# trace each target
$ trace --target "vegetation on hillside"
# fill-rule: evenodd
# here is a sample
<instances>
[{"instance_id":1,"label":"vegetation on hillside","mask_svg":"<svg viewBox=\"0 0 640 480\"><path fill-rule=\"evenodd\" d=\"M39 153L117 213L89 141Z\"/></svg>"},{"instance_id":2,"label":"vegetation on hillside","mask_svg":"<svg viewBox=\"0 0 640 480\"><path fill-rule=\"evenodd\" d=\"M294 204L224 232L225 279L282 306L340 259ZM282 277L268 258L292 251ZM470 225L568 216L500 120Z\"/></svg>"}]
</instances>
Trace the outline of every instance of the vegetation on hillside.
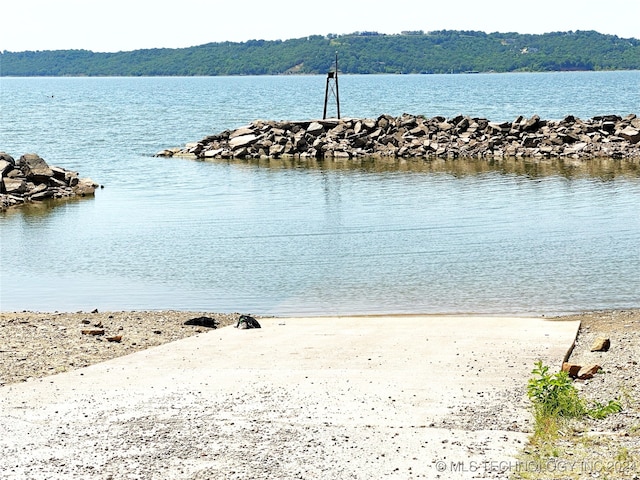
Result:
<instances>
[{"instance_id":1,"label":"vegetation on hillside","mask_svg":"<svg viewBox=\"0 0 640 480\"><path fill-rule=\"evenodd\" d=\"M319 35L281 41L250 40L245 42L224 42L179 49L151 49L112 53L96 53L84 50L0 52L0 76L199 76L244 75L322 74L330 70L337 51L340 61L340 72L349 74L498 72L586 70L640 70L640 40L601 34L593 31L557 32L538 35L511 33L487 33L475 31L436 31L427 33L420 31L391 35L368 32L359 32L347 35Z\"/></svg>"}]
</instances>

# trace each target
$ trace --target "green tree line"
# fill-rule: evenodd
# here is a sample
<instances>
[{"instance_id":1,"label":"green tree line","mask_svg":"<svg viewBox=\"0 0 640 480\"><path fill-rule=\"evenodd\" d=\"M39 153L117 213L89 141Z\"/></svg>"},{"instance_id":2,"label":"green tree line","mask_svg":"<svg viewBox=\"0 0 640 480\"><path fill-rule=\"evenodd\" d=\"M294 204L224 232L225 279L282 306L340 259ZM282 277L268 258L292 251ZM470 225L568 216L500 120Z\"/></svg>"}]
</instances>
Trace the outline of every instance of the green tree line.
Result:
<instances>
[{"instance_id":1,"label":"green tree line","mask_svg":"<svg viewBox=\"0 0 640 480\"><path fill-rule=\"evenodd\" d=\"M585 70L640 70L640 40L603 34L593 31L556 32L537 35L510 33L487 33L475 31L404 32L393 36L375 32L358 32L346 35L317 35L295 39L271 41L257 40L212 43L188 48L170 49L149 49L111 53L96 53L86 50L0 52L0 76L201 76L246 75L321 74L330 70L338 52L340 72L351 74L381 74L544 71Z\"/></svg>"}]
</instances>

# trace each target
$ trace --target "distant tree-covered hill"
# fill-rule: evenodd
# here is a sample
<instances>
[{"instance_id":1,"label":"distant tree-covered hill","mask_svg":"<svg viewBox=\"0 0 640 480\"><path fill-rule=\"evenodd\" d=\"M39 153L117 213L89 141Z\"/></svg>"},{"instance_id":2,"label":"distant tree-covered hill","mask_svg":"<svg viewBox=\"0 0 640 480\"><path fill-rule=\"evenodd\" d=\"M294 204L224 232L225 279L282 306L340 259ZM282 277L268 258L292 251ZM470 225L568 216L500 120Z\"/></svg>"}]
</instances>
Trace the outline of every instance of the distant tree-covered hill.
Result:
<instances>
[{"instance_id":1,"label":"distant tree-covered hill","mask_svg":"<svg viewBox=\"0 0 640 480\"><path fill-rule=\"evenodd\" d=\"M602 34L592 31L558 32L536 35L512 33L487 33L475 31L437 31L425 33L420 31L391 35L374 32L359 32L347 35L313 36L282 41L252 40L238 43L226 42L176 49L151 49L112 53L96 53L84 50L0 52L0 76L187 76L321 74L330 70L338 52L341 72L354 74L399 73L437 73L590 70L640 70L640 40Z\"/></svg>"}]
</instances>

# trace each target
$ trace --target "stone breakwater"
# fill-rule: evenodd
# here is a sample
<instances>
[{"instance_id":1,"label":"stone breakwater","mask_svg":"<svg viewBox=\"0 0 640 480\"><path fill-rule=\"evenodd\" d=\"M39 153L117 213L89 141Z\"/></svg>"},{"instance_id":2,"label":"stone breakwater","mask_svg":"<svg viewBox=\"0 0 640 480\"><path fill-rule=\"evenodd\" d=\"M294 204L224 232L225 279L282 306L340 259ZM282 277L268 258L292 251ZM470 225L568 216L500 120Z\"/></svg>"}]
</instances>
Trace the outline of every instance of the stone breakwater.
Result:
<instances>
[{"instance_id":1,"label":"stone breakwater","mask_svg":"<svg viewBox=\"0 0 640 480\"><path fill-rule=\"evenodd\" d=\"M461 116L452 118L419 116L404 114L398 118L383 114L376 119L333 119L309 121L258 121L232 131L228 130L182 147L163 150L155 155L164 157L179 156L201 159L304 158L394 157L399 158L482 158L490 159L511 157L538 158L566 157L583 159L608 157L613 158L640 158L640 118L633 114L623 117L612 115L600 116L585 120L569 116L559 121L545 120L536 115L530 118L520 116L511 122L493 122L486 119Z\"/></svg>"},{"instance_id":2,"label":"stone breakwater","mask_svg":"<svg viewBox=\"0 0 640 480\"><path fill-rule=\"evenodd\" d=\"M97 184L88 178L79 178L78 173L58 167L48 165L45 160L36 154L24 154L17 161L7 153L0 152L0 211L12 206L34 201L39 201L52 198L61 198L79 196L89 196L94 194Z\"/></svg>"}]
</instances>

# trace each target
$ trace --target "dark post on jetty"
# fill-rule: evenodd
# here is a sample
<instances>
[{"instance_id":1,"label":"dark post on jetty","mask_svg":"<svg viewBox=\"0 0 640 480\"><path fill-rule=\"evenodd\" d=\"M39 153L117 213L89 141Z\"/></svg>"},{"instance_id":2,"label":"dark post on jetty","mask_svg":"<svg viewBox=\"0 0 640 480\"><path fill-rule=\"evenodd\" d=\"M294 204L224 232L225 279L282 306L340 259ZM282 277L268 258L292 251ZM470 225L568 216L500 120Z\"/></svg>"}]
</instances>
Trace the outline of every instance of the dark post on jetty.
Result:
<instances>
[{"instance_id":1,"label":"dark post on jetty","mask_svg":"<svg viewBox=\"0 0 640 480\"><path fill-rule=\"evenodd\" d=\"M329 71L327 75L324 104L323 119L327 119L327 107L329 99L330 92L335 99L337 112L337 118L340 119L340 102L339 98L338 75L338 55L336 52L335 65L335 71Z\"/></svg>"}]
</instances>

